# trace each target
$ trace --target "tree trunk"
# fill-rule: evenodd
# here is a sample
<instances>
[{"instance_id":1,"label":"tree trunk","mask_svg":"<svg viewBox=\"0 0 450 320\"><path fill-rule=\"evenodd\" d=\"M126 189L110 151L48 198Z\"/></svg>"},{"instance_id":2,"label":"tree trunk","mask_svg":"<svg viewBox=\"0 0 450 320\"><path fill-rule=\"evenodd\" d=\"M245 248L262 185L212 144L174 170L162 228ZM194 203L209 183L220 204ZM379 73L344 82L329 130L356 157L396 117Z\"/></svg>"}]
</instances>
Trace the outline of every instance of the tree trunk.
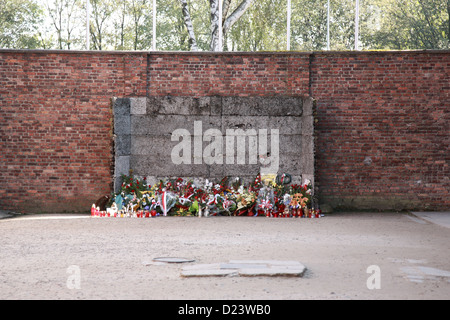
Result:
<instances>
[{"instance_id":1,"label":"tree trunk","mask_svg":"<svg viewBox=\"0 0 450 320\"><path fill-rule=\"evenodd\" d=\"M223 14L223 21L221 22L224 22L226 17L228 14L229 8L232 0L223 0L223 10L222 8Z\"/></svg>"},{"instance_id":2,"label":"tree trunk","mask_svg":"<svg viewBox=\"0 0 450 320\"><path fill-rule=\"evenodd\" d=\"M125 25L126 6L126 4L125 0L122 0L122 6L123 4L122 11L120 26L120 50L124 50L124 41L125 33L124 35Z\"/></svg>"},{"instance_id":3,"label":"tree trunk","mask_svg":"<svg viewBox=\"0 0 450 320\"><path fill-rule=\"evenodd\" d=\"M227 19L226 17L230 6L231 0L223 0L223 4L222 8L223 12L223 18L220 23L223 27L223 35L226 40L226 33L234 24L244 14L254 1L255 0L242 0L241 4L236 9ZM211 35L210 48L211 51L219 51L219 43L218 38L219 32L219 0L209 0L210 4L210 31ZM192 51L198 51L197 43L195 38L195 34L187 3L187 0L179 0L181 3L184 20L189 36L191 48Z\"/></svg>"},{"instance_id":4,"label":"tree trunk","mask_svg":"<svg viewBox=\"0 0 450 320\"><path fill-rule=\"evenodd\" d=\"M191 51L198 51L198 48L195 36L195 34L193 26L188 7L187 2L186 0L180 0L182 7L182 13L184 18L184 22L188 32L189 38L189 42Z\"/></svg>"},{"instance_id":5,"label":"tree trunk","mask_svg":"<svg viewBox=\"0 0 450 320\"><path fill-rule=\"evenodd\" d=\"M228 18L226 18L229 8L231 0L223 0L223 19L221 23L223 30L224 39L226 38L226 34L232 27L250 7L255 0L243 0L240 4ZM211 18L211 51L219 51L218 35L219 21L219 0L210 0Z\"/></svg>"},{"instance_id":6,"label":"tree trunk","mask_svg":"<svg viewBox=\"0 0 450 320\"><path fill-rule=\"evenodd\" d=\"M447 0L447 11L449 20L448 21L448 34L447 34L449 42L450 42L450 0Z\"/></svg>"},{"instance_id":7,"label":"tree trunk","mask_svg":"<svg viewBox=\"0 0 450 320\"><path fill-rule=\"evenodd\" d=\"M218 51L219 49L218 37L219 19L219 0L210 0L210 20L211 24L210 27L211 35L210 50L213 51Z\"/></svg>"}]
</instances>

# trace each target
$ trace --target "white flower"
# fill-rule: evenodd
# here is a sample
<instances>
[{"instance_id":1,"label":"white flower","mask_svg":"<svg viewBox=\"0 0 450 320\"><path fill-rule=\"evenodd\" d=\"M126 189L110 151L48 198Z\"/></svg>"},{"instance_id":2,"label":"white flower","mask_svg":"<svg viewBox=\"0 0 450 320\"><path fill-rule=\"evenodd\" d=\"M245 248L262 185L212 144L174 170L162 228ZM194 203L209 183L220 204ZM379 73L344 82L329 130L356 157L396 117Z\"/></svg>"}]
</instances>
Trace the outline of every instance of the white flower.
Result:
<instances>
[{"instance_id":1,"label":"white flower","mask_svg":"<svg viewBox=\"0 0 450 320\"><path fill-rule=\"evenodd\" d=\"M308 179L305 179L304 181L304 185L308 185L312 182Z\"/></svg>"},{"instance_id":2,"label":"white flower","mask_svg":"<svg viewBox=\"0 0 450 320\"><path fill-rule=\"evenodd\" d=\"M212 181L211 183L207 178L205 181L205 188L207 189L211 188L213 184L212 185Z\"/></svg>"},{"instance_id":3,"label":"white flower","mask_svg":"<svg viewBox=\"0 0 450 320\"><path fill-rule=\"evenodd\" d=\"M291 197L290 195L286 193L283 198L283 203L286 205L290 203L291 201Z\"/></svg>"}]
</instances>

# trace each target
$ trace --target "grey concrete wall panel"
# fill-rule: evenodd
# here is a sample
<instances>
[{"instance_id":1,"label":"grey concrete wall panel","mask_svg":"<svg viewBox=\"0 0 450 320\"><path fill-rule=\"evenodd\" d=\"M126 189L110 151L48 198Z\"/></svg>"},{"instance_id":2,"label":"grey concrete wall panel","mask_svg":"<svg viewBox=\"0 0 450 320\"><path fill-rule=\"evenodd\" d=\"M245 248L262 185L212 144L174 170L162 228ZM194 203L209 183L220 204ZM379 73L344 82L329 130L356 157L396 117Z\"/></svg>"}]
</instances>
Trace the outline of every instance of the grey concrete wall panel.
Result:
<instances>
[{"instance_id":1,"label":"grey concrete wall panel","mask_svg":"<svg viewBox=\"0 0 450 320\"><path fill-rule=\"evenodd\" d=\"M314 104L312 98L296 97L176 97L148 97L118 98L113 100L115 151L115 189L120 188L120 175L129 173L130 168L135 176L148 178L149 182L170 177L180 177L193 179L200 182L207 178L212 179L220 179L226 176L238 176L249 182L261 171L262 164L260 160L264 155L260 154L259 143L263 138L267 138L267 156L271 157L272 129L278 133L279 141L279 164L277 173L288 173L292 175L294 183L300 183L306 178L314 181ZM189 163L175 164L172 160L172 151L182 141L189 142L189 138L191 144L189 150L191 155ZM221 148L211 155L220 163L209 163L204 158L209 154L206 148L210 145L214 140ZM227 131L234 134L234 156L227 158ZM245 149L245 164L238 163L238 153ZM251 146L256 147L256 162L249 156ZM177 139L171 139L174 132L185 133ZM205 141L206 132L214 133L210 140ZM267 136L260 135L263 129L267 130Z\"/></svg>"}]
</instances>

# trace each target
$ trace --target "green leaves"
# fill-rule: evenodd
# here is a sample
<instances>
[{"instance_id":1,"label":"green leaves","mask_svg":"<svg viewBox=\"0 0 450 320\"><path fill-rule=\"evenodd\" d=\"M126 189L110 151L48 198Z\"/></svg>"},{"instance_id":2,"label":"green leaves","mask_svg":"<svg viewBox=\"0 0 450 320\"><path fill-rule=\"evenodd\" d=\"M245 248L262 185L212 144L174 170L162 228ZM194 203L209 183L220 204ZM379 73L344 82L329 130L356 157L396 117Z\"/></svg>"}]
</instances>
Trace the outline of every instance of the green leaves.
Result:
<instances>
[{"instance_id":1,"label":"green leaves","mask_svg":"<svg viewBox=\"0 0 450 320\"><path fill-rule=\"evenodd\" d=\"M448 49L450 41L450 2L446 0L360 0L360 41L362 49ZM49 1L27 0L0 0L0 46L5 48L84 49L86 32L85 0L53 0ZM91 49L106 50L151 50L153 23L153 2L149 0L91 0L90 31ZM227 23L227 19L243 4L243 0L225 0L224 5L224 21L226 25L224 35L224 51L275 51L286 50L287 0L255 0L233 24ZM211 49L211 23L210 0L157 0L157 49L163 51L187 51L195 48L191 42L182 9L188 9L198 49L203 52ZM325 50L327 29L327 0L292 0L291 35L291 49L296 50ZM330 24L331 50L352 50L354 45L355 0L330 0Z\"/></svg>"},{"instance_id":2,"label":"green leaves","mask_svg":"<svg viewBox=\"0 0 450 320\"><path fill-rule=\"evenodd\" d=\"M145 179L140 180L131 175L130 176L122 175L122 181L121 192L125 194L136 194L140 199L142 196L142 192L150 190L150 189L145 180Z\"/></svg>"},{"instance_id":3,"label":"green leaves","mask_svg":"<svg viewBox=\"0 0 450 320\"><path fill-rule=\"evenodd\" d=\"M43 10L35 1L29 0L0 0L0 48L32 49L42 46L40 39L40 33L37 27L43 23Z\"/></svg>"}]
</instances>

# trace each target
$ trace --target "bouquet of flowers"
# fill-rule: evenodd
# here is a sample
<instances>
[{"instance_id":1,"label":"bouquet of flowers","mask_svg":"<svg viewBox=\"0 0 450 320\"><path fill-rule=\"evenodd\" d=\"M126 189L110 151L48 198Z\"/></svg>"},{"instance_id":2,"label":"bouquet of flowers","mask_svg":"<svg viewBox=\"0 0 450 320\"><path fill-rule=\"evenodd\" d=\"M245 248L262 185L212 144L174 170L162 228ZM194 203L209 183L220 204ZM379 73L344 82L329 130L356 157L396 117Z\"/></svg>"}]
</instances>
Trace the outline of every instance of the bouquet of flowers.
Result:
<instances>
[{"instance_id":1,"label":"bouquet of flowers","mask_svg":"<svg viewBox=\"0 0 450 320\"><path fill-rule=\"evenodd\" d=\"M207 180L204 184L199 186L190 181L186 181L180 178L161 181L152 186L148 185L145 178L141 179L134 177L131 171L129 176L122 176L123 181L120 192L110 198L106 211L102 211L94 204L91 209L92 216L137 217L147 217L161 215L196 216L219 215L238 216L245 215L254 216L263 215L269 217L305 216L302 211L308 212L312 205L312 184L308 179L301 185L288 185L283 174L279 180L280 184L275 183L274 181L264 184L259 175L247 185L242 184L242 180L238 178L233 179L230 184L228 176L217 183ZM319 217L320 213L313 210L308 217Z\"/></svg>"},{"instance_id":2,"label":"bouquet of flowers","mask_svg":"<svg viewBox=\"0 0 450 320\"><path fill-rule=\"evenodd\" d=\"M257 200L257 215L261 210L266 217L272 217L275 208L274 193L273 188L269 187L263 187L259 190Z\"/></svg>"}]
</instances>

